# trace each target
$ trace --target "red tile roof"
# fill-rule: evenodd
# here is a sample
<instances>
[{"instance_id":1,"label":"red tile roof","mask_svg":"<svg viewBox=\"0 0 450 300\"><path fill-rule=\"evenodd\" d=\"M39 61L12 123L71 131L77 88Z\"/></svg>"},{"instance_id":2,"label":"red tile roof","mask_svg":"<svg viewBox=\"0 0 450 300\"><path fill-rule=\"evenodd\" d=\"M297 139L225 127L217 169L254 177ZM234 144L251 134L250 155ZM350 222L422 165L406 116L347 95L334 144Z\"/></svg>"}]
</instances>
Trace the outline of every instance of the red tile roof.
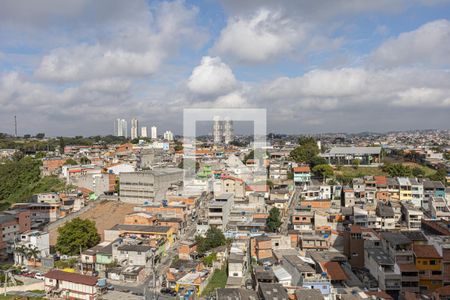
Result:
<instances>
[{"instance_id":1,"label":"red tile roof","mask_svg":"<svg viewBox=\"0 0 450 300\"><path fill-rule=\"evenodd\" d=\"M416 257L421 258L431 258L440 259L442 258L437 251L434 246L430 245L414 245L413 248Z\"/></svg>"},{"instance_id":2,"label":"red tile roof","mask_svg":"<svg viewBox=\"0 0 450 300\"><path fill-rule=\"evenodd\" d=\"M386 185L387 183L387 178L384 176L374 176L375 181L377 185Z\"/></svg>"},{"instance_id":3,"label":"red tile roof","mask_svg":"<svg viewBox=\"0 0 450 300\"><path fill-rule=\"evenodd\" d=\"M294 167L293 170L295 172L310 172L310 167L308 166L300 166L298 167Z\"/></svg>"},{"instance_id":4,"label":"red tile roof","mask_svg":"<svg viewBox=\"0 0 450 300\"><path fill-rule=\"evenodd\" d=\"M339 281L343 280L347 280L348 278L344 271L338 262L327 262L323 265L330 279L334 281L335 280Z\"/></svg>"},{"instance_id":5,"label":"red tile roof","mask_svg":"<svg viewBox=\"0 0 450 300\"><path fill-rule=\"evenodd\" d=\"M441 287L435 290L435 293L439 295L440 296L450 296L450 286L443 286L445 287Z\"/></svg>"},{"instance_id":6,"label":"red tile roof","mask_svg":"<svg viewBox=\"0 0 450 300\"><path fill-rule=\"evenodd\" d=\"M71 273L58 270L53 270L43 275L47 278L66 281L74 283L92 286L96 286L98 278L93 276L89 276L75 273Z\"/></svg>"}]
</instances>

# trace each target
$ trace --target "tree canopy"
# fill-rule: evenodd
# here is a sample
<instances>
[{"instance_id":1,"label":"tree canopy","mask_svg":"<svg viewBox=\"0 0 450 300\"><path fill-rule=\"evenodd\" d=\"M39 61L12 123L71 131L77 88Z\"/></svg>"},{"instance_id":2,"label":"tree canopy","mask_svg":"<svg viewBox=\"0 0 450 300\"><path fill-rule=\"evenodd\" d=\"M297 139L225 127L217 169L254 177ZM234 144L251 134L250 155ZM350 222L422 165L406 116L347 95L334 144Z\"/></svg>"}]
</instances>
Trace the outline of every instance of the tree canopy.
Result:
<instances>
[{"instance_id":1,"label":"tree canopy","mask_svg":"<svg viewBox=\"0 0 450 300\"><path fill-rule=\"evenodd\" d=\"M270 232L276 232L281 225L282 222L281 221L280 211L277 207L273 207L269 212L269 215L266 221L267 226Z\"/></svg>"},{"instance_id":2,"label":"tree canopy","mask_svg":"<svg viewBox=\"0 0 450 300\"><path fill-rule=\"evenodd\" d=\"M97 231L94 221L88 220L84 220L79 218L75 218L64 225L58 228L58 237L57 241L56 248L61 254L68 255L72 255L79 254L80 250L82 251L92 247L96 245L100 242L100 236Z\"/></svg>"},{"instance_id":3,"label":"tree canopy","mask_svg":"<svg viewBox=\"0 0 450 300\"><path fill-rule=\"evenodd\" d=\"M299 146L290 152L290 157L298 163L305 163L309 164L313 167L322 164L326 164L326 160L319 156L320 151L318 147L315 139L311 137L303 137L299 139Z\"/></svg>"},{"instance_id":4,"label":"tree canopy","mask_svg":"<svg viewBox=\"0 0 450 300\"><path fill-rule=\"evenodd\" d=\"M390 177L410 177L413 175L412 168L406 166L399 163L389 163L384 165L382 169L383 171L388 173Z\"/></svg>"},{"instance_id":5,"label":"tree canopy","mask_svg":"<svg viewBox=\"0 0 450 300\"><path fill-rule=\"evenodd\" d=\"M64 182L56 177L40 177L40 171L41 161L28 156L16 161L6 161L0 165L0 210L8 209L10 205L17 202L25 202L30 200L33 194L47 192L55 192L63 190L67 187Z\"/></svg>"},{"instance_id":6,"label":"tree canopy","mask_svg":"<svg viewBox=\"0 0 450 300\"><path fill-rule=\"evenodd\" d=\"M325 178L333 176L334 172L332 167L330 165L326 164L322 164L316 166L312 169L313 173L325 179Z\"/></svg>"},{"instance_id":7,"label":"tree canopy","mask_svg":"<svg viewBox=\"0 0 450 300\"><path fill-rule=\"evenodd\" d=\"M209 229L208 230L205 237L200 236L196 236L197 248L198 252L200 253L204 253L214 248L225 245L227 241L223 233L220 229L214 228L213 227Z\"/></svg>"}]
</instances>

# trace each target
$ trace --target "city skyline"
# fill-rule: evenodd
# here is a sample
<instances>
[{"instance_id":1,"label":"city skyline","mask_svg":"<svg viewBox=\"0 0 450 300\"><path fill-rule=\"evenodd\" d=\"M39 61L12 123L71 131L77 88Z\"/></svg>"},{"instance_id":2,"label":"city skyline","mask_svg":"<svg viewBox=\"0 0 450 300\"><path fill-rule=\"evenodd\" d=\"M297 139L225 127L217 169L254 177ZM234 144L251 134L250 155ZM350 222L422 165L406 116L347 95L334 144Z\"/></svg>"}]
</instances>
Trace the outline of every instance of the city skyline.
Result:
<instances>
[{"instance_id":1,"label":"city skyline","mask_svg":"<svg viewBox=\"0 0 450 300\"><path fill-rule=\"evenodd\" d=\"M385 1L369 2L327 1L225 1L133 1L132 6L120 1L111 6L102 1L70 1L64 6L56 5L55 0L49 0L41 4L27 4L27 14L20 9L23 1L5 2L0 13L0 90L0 132L14 132L12 116L17 115L20 133L45 132L49 135L104 135L111 132L107 119L135 117L142 121L151 120L161 128L170 128L176 133L181 133L182 108L214 108L247 107L268 109L268 132L299 133L381 131L433 128L440 129L449 128L450 94L449 90L450 6L448 1ZM103 11L102 16L88 11Z\"/></svg>"}]
</instances>

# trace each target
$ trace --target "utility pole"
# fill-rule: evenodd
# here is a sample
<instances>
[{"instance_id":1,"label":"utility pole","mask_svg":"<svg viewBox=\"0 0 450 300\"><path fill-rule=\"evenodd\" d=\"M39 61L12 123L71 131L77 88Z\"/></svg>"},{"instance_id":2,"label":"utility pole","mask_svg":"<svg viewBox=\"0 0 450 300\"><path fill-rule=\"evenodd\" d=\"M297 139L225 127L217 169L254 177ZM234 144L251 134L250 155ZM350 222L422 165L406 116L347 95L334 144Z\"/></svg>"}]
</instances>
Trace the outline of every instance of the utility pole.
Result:
<instances>
[{"instance_id":1,"label":"utility pole","mask_svg":"<svg viewBox=\"0 0 450 300\"><path fill-rule=\"evenodd\" d=\"M81 270L81 274L84 274L83 269L83 262L82 255L82 251L81 244L79 248L80 250L80 260Z\"/></svg>"},{"instance_id":2,"label":"utility pole","mask_svg":"<svg viewBox=\"0 0 450 300\"><path fill-rule=\"evenodd\" d=\"M153 300L156 300L156 289L155 274L156 270L155 269L155 254L156 250L154 249L152 249L152 261L153 277L152 281L153 293Z\"/></svg>"},{"instance_id":3,"label":"utility pole","mask_svg":"<svg viewBox=\"0 0 450 300\"><path fill-rule=\"evenodd\" d=\"M5 278L4 287L4 296L6 296L7 288L7 282L8 276L8 272L4 271Z\"/></svg>"}]
</instances>

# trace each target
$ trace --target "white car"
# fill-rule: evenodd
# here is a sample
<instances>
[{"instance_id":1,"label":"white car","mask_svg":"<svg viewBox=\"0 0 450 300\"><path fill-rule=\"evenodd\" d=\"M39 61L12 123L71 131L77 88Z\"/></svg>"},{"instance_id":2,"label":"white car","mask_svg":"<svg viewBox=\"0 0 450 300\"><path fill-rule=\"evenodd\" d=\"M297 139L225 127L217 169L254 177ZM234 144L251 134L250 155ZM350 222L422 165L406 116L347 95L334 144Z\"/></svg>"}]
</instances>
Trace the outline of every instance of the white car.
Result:
<instances>
[{"instance_id":1,"label":"white car","mask_svg":"<svg viewBox=\"0 0 450 300\"><path fill-rule=\"evenodd\" d=\"M36 273L34 277L36 279L40 280L44 280L44 275L41 273Z\"/></svg>"}]
</instances>

